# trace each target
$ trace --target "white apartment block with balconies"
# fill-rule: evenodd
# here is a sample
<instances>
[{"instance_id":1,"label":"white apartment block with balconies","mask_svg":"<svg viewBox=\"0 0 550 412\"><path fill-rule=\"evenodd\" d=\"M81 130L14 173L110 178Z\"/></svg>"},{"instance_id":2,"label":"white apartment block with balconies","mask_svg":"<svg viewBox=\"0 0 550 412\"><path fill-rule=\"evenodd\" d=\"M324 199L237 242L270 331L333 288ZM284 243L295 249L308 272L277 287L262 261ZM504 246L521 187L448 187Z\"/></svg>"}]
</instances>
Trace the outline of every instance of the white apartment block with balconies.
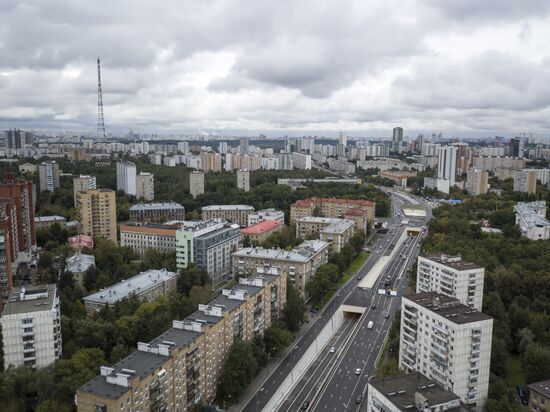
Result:
<instances>
[{"instance_id":1,"label":"white apartment block with balconies","mask_svg":"<svg viewBox=\"0 0 550 412\"><path fill-rule=\"evenodd\" d=\"M11 365L16 366L24 365L33 368L42 368L61 358L62 350L62 344L60 318L60 303L55 283L44 285L32 285L14 288L4 308L0 321L2 326L4 361L4 370Z\"/></svg>"},{"instance_id":2,"label":"white apartment block with balconies","mask_svg":"<svg viewBox=\"0 0 550 412\"><path fill-rule=\"evenodd\" d=\"M402 297L399 360L399 368L405 372L420 372L444 388L457 394L465 404L477 411L481 411L487 399L489 382L493 319L487 315L461 304L458 299L433 292L423 292Z\"/></svg>"},{"instance_id":3,"label":"white apartment block with balconies","mask_svg":"<svg viewBox=\"0 0 550 412\"><path fill-rule=\"evenodd\" d=\"M462 304L481 311L482 309L485 268L464 260L459 256L450 256L443 254L431 254L424 256L418 256L417 275L416 292L437 292L448 296L457 298Z\"/></svg>"}]
</instances>

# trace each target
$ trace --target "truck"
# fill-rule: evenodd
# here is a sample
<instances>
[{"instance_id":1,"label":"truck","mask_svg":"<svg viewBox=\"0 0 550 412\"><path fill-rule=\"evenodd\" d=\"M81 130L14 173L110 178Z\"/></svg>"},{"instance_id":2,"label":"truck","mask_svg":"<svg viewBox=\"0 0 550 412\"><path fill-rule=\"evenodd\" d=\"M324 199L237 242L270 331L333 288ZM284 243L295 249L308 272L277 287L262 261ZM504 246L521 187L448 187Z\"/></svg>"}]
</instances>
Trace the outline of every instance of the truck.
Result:
<instances>
[{"instance_id":1,"label":"truck","mask_svg":"<svg viewBox=\"0 0 550 412\"><path fill-rule=\"evenodd\" d=\"M367 325L368 330L369 329L372 329L373 327L373 321L369 321Z\"/></svg>"}]
</instances>

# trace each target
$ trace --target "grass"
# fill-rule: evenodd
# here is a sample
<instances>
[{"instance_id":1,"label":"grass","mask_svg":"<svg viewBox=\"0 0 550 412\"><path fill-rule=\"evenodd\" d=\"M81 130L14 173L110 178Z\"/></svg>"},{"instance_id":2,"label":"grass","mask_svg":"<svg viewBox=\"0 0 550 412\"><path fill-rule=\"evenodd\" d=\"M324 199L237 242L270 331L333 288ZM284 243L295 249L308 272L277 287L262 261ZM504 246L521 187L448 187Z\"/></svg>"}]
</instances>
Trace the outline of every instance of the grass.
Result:
<instances>
[{"instance_id":1,"label":"grass","mask_svg":"<svg viewBox=\"0 0 550 412\"><path fill-rule=\"evenodd\" d=\"M314 309L318 310L322 309L330 300L332 297L340 288L342 286L349 281L354 274L359 270L367 259L369 254L365 252L361 252L354 260L350 265L348 269L336 284L335 284L328 290L320 301L315 304Z\"/></svg>"},{"instance_id":2,"label":"grass","mask_svg":"<svg viewBox=\"0 0 550 412\"><path fill-rule=\"evenodd\" d=\"M521 360L516 356L511 356L508 360L506 365L507 369L507 373L506 380L508 386L513 387L518 384L525 384L525 378L522 369L521 364Z\"/></svg>"}]
</instances>

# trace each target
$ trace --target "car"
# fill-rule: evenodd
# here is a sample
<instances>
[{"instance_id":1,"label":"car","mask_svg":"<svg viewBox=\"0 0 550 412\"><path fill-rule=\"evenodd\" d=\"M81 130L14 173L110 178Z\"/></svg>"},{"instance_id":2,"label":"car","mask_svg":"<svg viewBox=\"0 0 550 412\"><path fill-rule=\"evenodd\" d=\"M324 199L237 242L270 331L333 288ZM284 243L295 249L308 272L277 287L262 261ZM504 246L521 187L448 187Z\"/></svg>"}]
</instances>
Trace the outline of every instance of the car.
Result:
<instances>
[{"instance_id":1,"label":"car","mask_svg":"<svg viewBox=\"0 0 550 412\"><path fill-rule=\"evenodd\" d=\"M355 403L357 404L361 404L363 398L362 395L360 395L356 398Z\"/></svg>"},{"instance_id":2,"label":"car","mask_svg":"<svg viewBox=\"0 0 550 412\"><path fill-rule=\"evenodd\" d=\"M310 402L306 400L306 401L302 402L304 403L302 404L300 409L304 411L307 410L310 404Z\"/></svg>"},{"instance_id":3,"label":"car","mask_svg":"<svg viewBox=\"0 0 550 412\"><path fill-rule=\"evenodd\" d=\"M375 254L378 254L379 252L380 251L375 251Z\"/></svg>"},{"instance_id":4,"label":"car","mask_svg":"<svg viewBox=\"0 0 550 412\"><path fill-rule=\"evenodd\" d=\"M388 319L390 315L389 312L385 314L385 318Z\"/></svg>"},{"instance_id":5,"label":"car","mask_svg":"<svg viewBox=\"0 0 550 412\"><path fill-rule=\"evenodd\" d=\"M527 405L529 404L527 396L523 385L519 384L517 385L516 386L516 390L521 402L523 405Z\"/></svg>"},{"instance_id":6,"label":"car","mask_svg":"<svg viewBox=\"0 0 550 412\"><path fill-rule=\"evenodd\" d=\"M377 306L376 304L372 304L371 307L372 310L375 310Z\"/></svg>"},{"instance_id":7,"label":"car","mask_svg":"<svg viewBox=\"0 0 550 412\"><path fill-rule=\"evenodd\" d=\"M361 280L361 276L357 276L357 280Z\"/></svg>"},{"instance_id":8,"label":"car","mask_svg":"<svg viewBox=\"0 0 550 412\"><path fill-rule=\"evenodd\" d=\"M329 353L335 353L336 350L335 347L331 347L329 350Z\"/></svg>"},{"instance_id":9,"label":"car","mask_svg":"<svg viewBox=\"0 0 550 412\"><path fill-rule=\"evenodd\" d=\"M361 373L361 369L360 368L356 368L355 370L355 374L358 375L362 374Z\"/></svg>"}]
</instances>

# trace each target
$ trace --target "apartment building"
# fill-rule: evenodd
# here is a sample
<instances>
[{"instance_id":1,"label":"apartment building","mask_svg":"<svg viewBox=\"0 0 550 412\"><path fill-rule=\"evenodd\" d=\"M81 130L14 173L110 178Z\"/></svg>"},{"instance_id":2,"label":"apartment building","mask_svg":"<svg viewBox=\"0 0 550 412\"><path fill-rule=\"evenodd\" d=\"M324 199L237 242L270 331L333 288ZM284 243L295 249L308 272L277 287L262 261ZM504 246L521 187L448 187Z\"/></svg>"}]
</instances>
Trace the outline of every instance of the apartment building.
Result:
<instances>
[{"instance_id":1,"label":"apartment building","mask_svg":"<svg viewBox=\"0 0 550 412\"><path fill-rule=\"evenodd\" d=\"M80 223L80 230L82 234L94 237L100 237L117 242L116 211L116 202L115 191L108 189L92 189L94 190L81 191L77 193L77 200L76 205L78 220Z\"/></svg>"},{"instance_id":2,"label":"apartment building","mask_svg":"<svg viewBox=\"0 0 550 412\"><path fill-rule=\"evenodd\" d=\"M154 180L154 175L150 173L140 172L136 177L136 199L142 199L148 201L152 201L154 198L155 189Z\"/></svg>"},{"instance_id":3,"label":"apartment building","mask_svg":"<svg viewBox=\"0 0 550 412\"><path fill-rule=\"evenodd\" d=\"M250 191L250 172L247 168L242 170L238 170L236 174L237 178L237 188L242 191L246 192Z\"/></svg>"},{"instance_id":4,"label":"apartment building","mask_svg":"<svg viewBox=\"0 0 550 412\"><path fill-rule=\"evenodd\" d=\"M204 172L198 171L192 171L189 176L189 182L190 193L193 198L195 198L199 195L204 193L205 187L205 179Z\"/></svg>"},{"instance_id":5,"label":"apartment building","mask_svg":"<svg viewBox=\"0 0 550 412\"><path fill-rule=\"evenodd\" d=\"M275 233L281 230L285 226L277 221L268 220L264 220L254 225L249 226L241 229L241 236L243 239L247 237L252 242L255 244L258 244L264 241L270 236Z\"/></svg>"},{"instance_id":6,"label":"apartment building","mask_svg":"<svg viewBox=\"0 0 550 412\"><path fill-rule=\"evenodd\" d=\"M176 232L182 225L181 221L170 221L164 224L156 223L141 223L131 222L119 225L120 237L120 245L129 247L143 259L149 250L157 250L162 253L172 252L176 250Z\"/></svg>"},{"instance_id":7,"label":"apartment building","mask_svg":"<svg viewBox=\"0 0 550 412\"><path fill-rule=\"evenodd\" d=\"M345 245L349 242L355 231L355 221L335 218L315 217L310 216L298 219L296 223L296 237L303 239L318 235L320 240L330 243L331 253L339 253Z\"/></svg>"},{"instance_id":8,"label":"apartment building","mask_svg":"<svg viewBox=\"0 0 550 412\"><path fill-rule=\"evenodd\" d=\"M292 160L292 164L294 168L299 169L310 170L312 167L312 159L311 155L294 152L291 153Z\"/></svg>"},{"instance_id":9,"label":"apartment building","mask_svg":"<svg viewBox=\"0 0 550 412\"><path fill-rule=\"evenodd\" d=\"M258 268L273 267L277 267L286 273L297 289L304 295L306 283L314 276L318 267L328 262L328 255L330 246L328 242L317 240L307 240L290 251L286 251L282 249L267 249L254 247L241 249L233 254L233 275L242 275L255 272Z\"/></svg>"},{"instance_id":10,"label":"apartment building","mask_svg":"<svg viewBox=\"0 0 550 412\"><path fill-rule=\"evenodd\" d=\"M516 219L516 224L523 235L532 240L545 240L550 238L550 223L546 218L547 208L546 201L537 201L535 202L518 202L514 207Z\"/></svg>"},{"instance_id":11,"label":"apartment building","mask_svg":"<svg viewBox=\"0 0 550 412\"><path fill-rule=\"evenodd\" d=\"M265 209L253 212L248 215L248 225L246 226L251 226L261 222L265 220L269 220L276 221L284 225L284 212L276 209L270 208L272 209Z\"/></svg>"},{"instance_id":12,"label":"apartment building","mask_svg":"<svg viewBox=\"0 0 550 412\"><path fill-rule=\"evenodd\" d=\"M75 401L79 412L104 412L121 409L142 410L188 411L199 404L214 401L219 377L233 341L237 337L248 341L262 334L280 315L286 300L286 274L273 268L269 271L262 271L246 279L239 279L239 284L231 289L223 289L221 295L207 305L200 305L195 313L182 320L174 320L171 328L148 343L138 343L138 350L111 367L106 366L100 367L100 374L77 390Z\"/></svg>"},{"instance_id":13,"label":"apartment building","mask_svg":"<svg viewBox=\"0 0 550 412\"><path fill-rule=\"evenodd\" d=\"M51 192L60 187L60 176L59 165L55 162L43 162L38 166L40 186L40 191L42 192L46 191Z\"/></svg>"},{"instance_id":14,"label":"apartment building","mask_svg":"<svg viewBox=\"0 0 550 412\"><path fill-rule=\"evenodd\" d=\"M529 393L529 411L538 412L545 412L549 410L550 404L550 379L548 380L532 383L528 385Z\"/></svg>"},{"instance_id":15,"label":"apartment building","mask_svg":"<svg viewBox=\"0 0 550 412\"><path fill-rule=\"evenodd\" d=\"M404 372L420 372L428 377L444 388L457 394L463 402L476 411L481 411L487 399L489 378L493 322L491 317L467 306L461 304L458 299L433 292L423 292L402 297L399 361L399 367Z\"/></svg>"},{"instance_id":16,"label":"apartment building","mask_svg":"<svg viewBox=\"0 0 550 412\"><path fill-rule=\"evenodd\" d=\"M36 230L41 229L48 228L56 224L65 229L68 220L64 217L56 215L51 215L49 216L39 216L35 217L34 221Z\"/></svg>"},{"instance_id":17,"label":"apartment building","mask_svg":"<svg viewBox=\"0 0 550 412\"><path fill-rule=\"evenodd\" d=\"M238 249L240 237L240 227L236 224L231 224L215 220L208 221L188 221L182 222L181 228L176 231L176 262L178 270L186 268L189 263L194 263L200 268L206 271L212 280L212 284L216 285L227 279L230 275L231 269L231 259L232 253Z\"/></svg>"},{"instance_id":18,"label":"apartment building","mask_svg":"<svg viewBox=\"0 0 550 412\"><path fill-rule=\"evenodd\" d=\"M291 205L290 218L290 223L293 224L300 218L319 214L325 217L333 217L335 218L345 216L347 212L352 209L361 208L366 210L369 223L374 221L376 203L372 201L360 199L347 199L325 198L318 198L314 197L311 198L300 200Z\"/></svg>"},{"instance_id":19,"label":"apartment building","mask_svg":"<svg viewBox=\"0 0 550 412\"><path fill-rule=\"evenodd\" d=\"M62 350L60 303L57 288L55 284L31 285L23 287L16 287L11 294L4 308L0 322L2 327L4 362L4 370L11 366L27 366L33 368L42 368L61 358Z\"/></svg>"},{"instance_id":20,"label":"apartment building","mask_svg":"<svg viewBox=\"0 0 550 412\"><path fill-rule=\"evenodd\" d=\"M156 202L154 203L141 203L131 206L129 210L129 217L131 222L154 223L162 223L175 220L185 220L185 208L181 205L175 202Z\"/></svg>"},{"instance_id":21,"label":"apartment building","mask_svg":"<svg viewBox=\"0 0 550 412\"><path fill-rule=\"evenodd\" d=\"M470 411L464 404L456 394L443 388L421 373L414 372L406 374L384 378L376 377L369 381L367 392L367 411L372 412L408 412L414 410L423 411L437 411L466 412Z\"/></svg>"},{"instance_id":22,"label":"apartment building","mask_svg":"<svg viewBox=\"0 0 550 412\"><path fill-rule=\"evenodd\" d=\"M136 195L136 166L134 163L126 161L117 161L116 166L117 190L122 190L126 194L134 196Z\"/></svg>"},{"instance_id":23,"label":"apartment building","mask_svg":"<svg viewBox=\"0 0 550 412\"><path fill-rule=\"evenodd\" d=\"M202 207L201 212L201 217L203 221L214 220L221 220L237 224L242 227L246 227L248 223L248 216L255 211L254 206L244 205L211 205L209 206Z\"/></svg>"},{"instance_id":24,"label":"apartment building","mask_svg":"<svg viewBox=\"0 0 550 412\"><path fill-rule=\"evenodd\" d=\"M14 257L13 248L17 246L12 238L17 231L17 227L15 224L15 211L10 201L0 200L0 314L3 306L7 302L13 287Z\"/></svg>"},{"instance_id":25,"label":"apartment building","mask_svg":"<svg viewBox=\"0 0 550 412\"><path fill-rule=\"evenodd\" d=\"M84 254L79 252L74 255L66 259L65 264L65 270L71 274L76 284L83 288L84 288L84 277L87 270L95 266L95 259L94 255Z\"/></svg>"},{"instance_id":26,"label":"apartment building","mask_svg":"<svg viewBox=\"0 0 550 412\"><path fill-rule=\"evenodd\" d=\"M98 312L107 305L113 305L123 299L136 296L139 300L152 302L161 296L167 295L176 289L177 273L163 269L159 270L147 270L125 280L82 298L87 312Z\"/></svg>"},{"instance_id":27,"label":"apartment building","mask_svg":"<svg viewBox=\"0 0 550 412\"><path fill-rule=\"evenodd\" d=\"M526 159L521 159L513 157L493 156L481 156L479 157L473 157L472 162L472 166L480 170L493 171L498 168L516 169L518 170L526 168Z\"/></svg>"},{"instance_id":28,"label":"apartment building","mask_svg":"<svg viewBox=\"0 0 550 412\"><path fill-rule=\"evenodd\" d=\"M221 155L217 153L210 153L202 152L200 155L201 169L205 172L221 172L222 168Z\"/></svg>"},{"instance_id":29,"label":"apartment building","mask_svg":"<svg viewBox=\"0 0 550 412\"><path fill-rule=\"evenodd\" d=\"M355 169L356 167L354 163L351 163L343 159L339 159L329 158L327 160L328 165L331 170L339 171L348 174L353 174L355 173Z\"/></svg>"},{"instance_id":30,"label":"apartment building","mask_svg":"<svg viewBox=\"0 0 550 412\"><path fill-rule=\"evenodd\" d=\"M444 254L432 254L418 257L416 292L435 292L443 294L447 296L456 298L464 305L479 311L483 310L482 309L485 268L464 260L459 256L451 256Z\"/></svg>"},{"instance_id":31,"label":"apartment building","mask_svg":"<svg viewBox=\"0 0 550 412\"><path fill-rule=\"evenodd\" d=\"M471 196L476 196L487 193L488 187L488 171L479 170L474 168L469 168L467 172L466 190Z\"/></svg>"},{"instance_id":32,"label":"apartment building","mask_svg":"<svg viewBox=\"0 0 550 412\"><path fill-rule=\"evenodd\" d=\"M537 187L537 174L534 170L525 169L521 170L516 170L514 173L514 180L513 191L518 192L522 192L530 194L535 194Z\"/></svg>"},{"instance_id":33,"label":"apartment building","mask_svg":"<svg viewBox=\"0 0 550 412\"><path fill-rule=\"evenodd\" d=\"M381 177L389 179L394 181L396 185L403 187L403 188L407 186L408 178L417 176L417 171L388 171L380 170L378 174Z\"/></svg>"},{"instance_id":34,"label":"apartment building","mask_svg":"<svg viewBox=\"0 0 550 412\"><path fill-rule=\"evenodd\" d=\"M97 177L88 175L81 175L73 178L73 189L74 203L76 207L76 201L78 191L84 191L98 188L97 187L96 178Z\"/></svg>"}]
</instances>

